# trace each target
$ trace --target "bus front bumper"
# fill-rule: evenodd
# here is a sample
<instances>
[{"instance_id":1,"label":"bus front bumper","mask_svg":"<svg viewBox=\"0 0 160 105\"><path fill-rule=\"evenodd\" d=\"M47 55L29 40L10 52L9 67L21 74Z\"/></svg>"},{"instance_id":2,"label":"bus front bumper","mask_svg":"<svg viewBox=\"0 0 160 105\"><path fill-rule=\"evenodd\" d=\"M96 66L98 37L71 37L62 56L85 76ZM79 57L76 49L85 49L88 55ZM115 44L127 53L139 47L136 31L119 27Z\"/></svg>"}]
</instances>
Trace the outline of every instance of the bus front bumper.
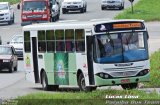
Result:
<instances>
[{"instance_id":1,"label":"bus front bumper","mask_svg":"<svg viewBox=\"0 0 160 105\"><path fill-rule=\"evenodd\" d=\"M122 78L110 79L103 79L96 75L95 76L95 85L98 86L109 86L116 85L127 84L132 83L145 82L149 82L150 81L149 76L150 78L150 74L149 73L143 76L133 77Z\"/></svg>"}]
</instances>

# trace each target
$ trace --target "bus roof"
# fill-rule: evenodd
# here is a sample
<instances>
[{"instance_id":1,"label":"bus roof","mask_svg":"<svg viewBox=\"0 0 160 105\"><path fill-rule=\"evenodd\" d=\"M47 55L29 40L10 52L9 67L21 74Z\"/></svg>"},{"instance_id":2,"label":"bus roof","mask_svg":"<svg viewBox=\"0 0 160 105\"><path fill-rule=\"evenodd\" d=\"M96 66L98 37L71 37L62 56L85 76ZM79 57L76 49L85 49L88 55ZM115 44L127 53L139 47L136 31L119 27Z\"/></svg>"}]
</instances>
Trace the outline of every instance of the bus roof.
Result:
<instances>
[{"instance_id":1,"label":"bus roof","mask_svg":"<svg viewBox=\"0 0 160 105\"><path fill-rule=\"evenodd\" d=\"M34 30L42 30L57 29L62 29L63 26L63 29L72 29L81 28L88 29L86 28L90 29L93 28L94 25L106 23L122 22L128 22L126 21L133 22L144 22L144 20L132 19L115 20L114 20L104 19L93 19L89 21L79 21L73 20L61 21L53 23L43 23L28 25L23 27L23 31Z\"/></svg>"}]
</instances>

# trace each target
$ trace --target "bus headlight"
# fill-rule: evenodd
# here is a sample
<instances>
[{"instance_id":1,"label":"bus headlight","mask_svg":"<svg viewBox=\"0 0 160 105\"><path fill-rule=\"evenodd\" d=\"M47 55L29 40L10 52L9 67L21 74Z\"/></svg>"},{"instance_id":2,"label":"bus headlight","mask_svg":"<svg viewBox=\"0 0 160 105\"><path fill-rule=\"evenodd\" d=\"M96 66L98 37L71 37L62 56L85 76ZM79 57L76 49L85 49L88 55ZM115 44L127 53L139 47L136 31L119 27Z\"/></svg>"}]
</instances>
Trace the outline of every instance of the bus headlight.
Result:
<instances>
[{"instance_id":1,"label":"bus headlight","mask_svg":"<svg viewBox=\"0 0 160 105\"><path fill-rule=\"evenodd\" d=\"M109 75L109 74L101 72L102 73L97 73L96 75L104 79L111 79L113 77Z\"/></svg>"},{"instance_id":2,"label":"bus headlight","mask_svg":"<svg viewBox=\"0 0 160 105\"><path fill-rule=\"evenodd\" d=\"M109 77L109 75L108 74L104 74L104 76L107 80Z\"/></svg>"},{"instance_id":3,"label":"bus headlight","mask_svg":"<svg viewBox=\"0 0 160 105\"><path fill-rule=\"evenodd\" d=\"M139 76L143 76L149 73L150 70L149 69L145 69L141 71L136 75Z\"/></svg>"}]
</instances>

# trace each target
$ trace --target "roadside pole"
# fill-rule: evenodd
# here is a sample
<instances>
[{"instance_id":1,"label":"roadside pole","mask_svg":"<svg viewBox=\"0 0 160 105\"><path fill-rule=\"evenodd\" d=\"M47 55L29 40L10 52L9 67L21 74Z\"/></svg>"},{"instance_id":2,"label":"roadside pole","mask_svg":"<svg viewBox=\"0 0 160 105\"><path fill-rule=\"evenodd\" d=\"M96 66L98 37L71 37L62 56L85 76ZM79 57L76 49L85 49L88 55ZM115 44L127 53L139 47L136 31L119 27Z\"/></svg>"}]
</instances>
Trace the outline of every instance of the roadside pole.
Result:
<instances>
[{"instance_id":1,"label":"roadside pole","mask_svg":"<svg viewBox=\"0 0 160 105\"><path fill-rule=\"evenodd\" d=\"M134 13L133 6L133 4L134 0L128 0L131 2L132 14Z\"/></svg>"}]
</instances>

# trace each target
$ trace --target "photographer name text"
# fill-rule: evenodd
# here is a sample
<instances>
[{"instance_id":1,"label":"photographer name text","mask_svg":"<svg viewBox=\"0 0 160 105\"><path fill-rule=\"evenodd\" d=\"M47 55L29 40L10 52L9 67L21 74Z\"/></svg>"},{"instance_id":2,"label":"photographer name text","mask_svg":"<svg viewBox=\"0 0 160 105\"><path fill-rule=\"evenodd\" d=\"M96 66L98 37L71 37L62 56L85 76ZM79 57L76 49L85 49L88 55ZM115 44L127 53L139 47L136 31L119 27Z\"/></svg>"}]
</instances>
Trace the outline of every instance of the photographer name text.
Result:
<instances>
[{"instance_id":1,"label":"photographer name text","mask_svg":"<svg viewBox=\"0 0 160 105\"><path fill-rule=\"evenodd\" d=\"M138 99L139 97L140 96L134 95L106 95L106 99Z\"/></svg>"}]
</instances>

